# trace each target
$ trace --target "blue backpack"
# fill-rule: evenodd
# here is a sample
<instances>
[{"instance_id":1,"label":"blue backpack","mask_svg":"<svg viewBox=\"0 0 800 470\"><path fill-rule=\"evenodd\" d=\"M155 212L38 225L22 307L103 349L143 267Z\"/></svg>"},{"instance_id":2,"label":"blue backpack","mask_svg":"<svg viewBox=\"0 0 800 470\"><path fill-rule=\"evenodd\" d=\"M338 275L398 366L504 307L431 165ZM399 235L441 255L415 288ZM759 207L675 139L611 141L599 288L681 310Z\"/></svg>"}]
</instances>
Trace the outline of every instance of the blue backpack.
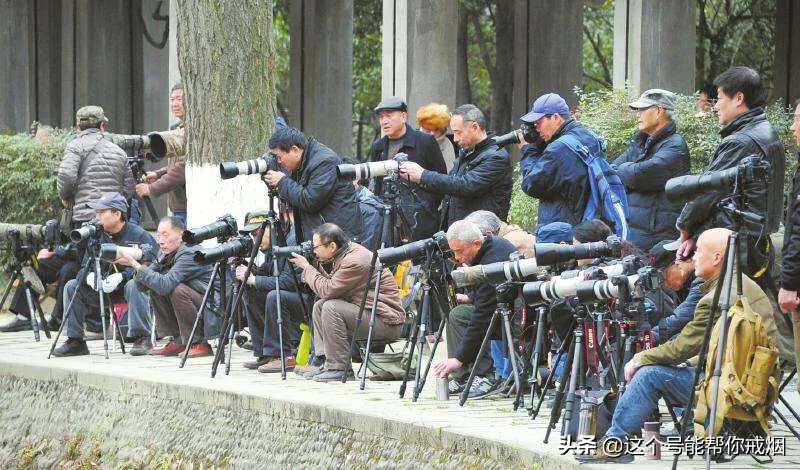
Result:
<instances>
[{"instance_id":1,"label":"blue backpack","mask_svg":"<svg viewBox=\"0 0 800 470\"><path fill-rule=\"evenodd\" d=\"M605 159L602 153L594 154L573 135L567 134L559 139L578 155L588 169L590 183L591 195L583 215L582 222L598 218L603 220L612 225L617 236L626 240L629 235L629 228L627 224L628 210L627 198L624 185L616 172Z\"/></svg>"}]
</instances>

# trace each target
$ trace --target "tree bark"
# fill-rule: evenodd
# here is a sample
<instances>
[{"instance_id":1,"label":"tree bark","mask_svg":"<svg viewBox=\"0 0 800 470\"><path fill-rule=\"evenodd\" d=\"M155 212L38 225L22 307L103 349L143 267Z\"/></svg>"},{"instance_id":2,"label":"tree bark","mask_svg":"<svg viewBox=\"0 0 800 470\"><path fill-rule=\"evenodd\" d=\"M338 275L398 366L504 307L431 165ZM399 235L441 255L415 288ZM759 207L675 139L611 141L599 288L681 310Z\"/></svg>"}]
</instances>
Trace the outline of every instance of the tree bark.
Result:
<instances>
[{"instance_id":1,"label":"tree bark","mask_svg":"<svg viewBox=\"0 0 800 470\"><path fill-rule=\"evenodd\" d=\"M514 17L514 0L496 0L495 29L495 57L494 72L491 76L492 84L490 128L500 134L504 134L510 130L512 123L512 107L513 77L512 69L513 63Z\"/></svg>"},{"instance_id":2,"label":"tree bark","mask_svg":"<svg viewBox=\"0 0 800 470\"><path fill-rule=\"evenodd\" d=\"M468 55L468 18L467 13L463 7L459 10L457 42L456 53L458 58L456 84L456 106L472 102L472 93L469 78Z\"/></svg>"}]
</instances>

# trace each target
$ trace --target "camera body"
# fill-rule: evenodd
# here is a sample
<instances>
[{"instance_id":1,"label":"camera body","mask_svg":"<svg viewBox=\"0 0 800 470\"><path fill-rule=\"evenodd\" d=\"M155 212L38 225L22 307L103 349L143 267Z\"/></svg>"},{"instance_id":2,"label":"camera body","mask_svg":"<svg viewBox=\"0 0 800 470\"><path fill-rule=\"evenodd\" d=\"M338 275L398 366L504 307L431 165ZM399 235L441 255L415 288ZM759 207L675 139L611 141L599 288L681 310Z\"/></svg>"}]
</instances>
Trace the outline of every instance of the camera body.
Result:
<instances>
[{"instance_id":1,"label":"camera body","mask_svg":"<svg viewBox=\"0 0 800 470\"><path fill-rule=\"evenodd\" d=\"M273 256L278 257L289 257L293 254L299 254L309 260L314 258L313 244L312 241L306 241L298 245L280 247L276 247L271 250Z\"/></svg>"},{"instance_id":2,"label":"camera body","mask_svg":"<svg viewBox=\"0 0 800 470\"><path fill-rule=\"evenodd\" d=\"M399 167L401 163L408 161L408 155L404 153L398 153L390 160L375 162L369 162L358 164L341 164L337 166L338 179L349 181L354 181L367 180L380 177L389 178L395 178L399 172Z\"/></svg>"},{"instance_id":3,"label":"camera body","mask_svg":"<svg viewBox=\"0 0 800 470\"><path fill-rule=\"evenodd\" d=\"M434 234L431 238L420 240L396 247L385 248L378 250L378 256L382 264L390 266L396 265L407 260L418 261L426 258L428 253L438 253L444 258L449 257L451 253L445 232L441 231Z\"/></svg>"},{"instance_id":4,"label":"camera body","mask_svg":"<svg viewBox=\"0 0 800 470\"><path fill-rule=\"evenodd\" d=\"M200 243L207 239L216 238L224 240L237 235L238 231L238 225L235 219L229 213L217 219L218 220L214 222L196 229L183 231L183 241L189 245L195 245Z\"/></svg>"},{"instance_id":5,"label":"camera body","mask_svg":"<svg viewBox=\"0 0 800 470\"><path fill-rule=\"evenodd\" d=\"M279 166L276 158L273 154L265 153L259 158L252 159L239 162L226 162L220 163L220 177L223 179L228 179L243 175L259 174L263 174L269 171L279 171Z\"/></svg>"},{"instance_id":6,"label":"camera body","mask_svg":"<svg viewBox=\"0 0 800 470\"><path fill-rule=\"evenodd\" d=\"M523 122L519 128L501 136L497 136L493 138L494 143L499 146L503 146L511 144L517 144L522 142L521 137L525 140L524 141L530 144L542 145L544 143L542 140L540 135L533 124L529 123Z\"/></svg>"},{"instance_id":7,"label":"camera body","mask_svg":"<svg viewBox=\"0 0 800 470\"><path fill-rule=\"evenodd\" d=\"M231 258L245 258L251 255L254 245L254 240L248 235L239 235L232 238L226 242L212 248L206 249L201 249L194 252L193 259L200 264L208 264L213 263Z\"/></svg>"},{"instance_id":8,"label":"camera body","mask_svg":"<svg viewBox=\"0 0 800 470\"><path fill-rule=\"evenodd\" d=\"M80 243L94 237L98 237L102 232L102 228L97 221L92 220L84 223L80 228L72 230L70 233L70 240L74 243Z\"/></svg>"}]
</instances>

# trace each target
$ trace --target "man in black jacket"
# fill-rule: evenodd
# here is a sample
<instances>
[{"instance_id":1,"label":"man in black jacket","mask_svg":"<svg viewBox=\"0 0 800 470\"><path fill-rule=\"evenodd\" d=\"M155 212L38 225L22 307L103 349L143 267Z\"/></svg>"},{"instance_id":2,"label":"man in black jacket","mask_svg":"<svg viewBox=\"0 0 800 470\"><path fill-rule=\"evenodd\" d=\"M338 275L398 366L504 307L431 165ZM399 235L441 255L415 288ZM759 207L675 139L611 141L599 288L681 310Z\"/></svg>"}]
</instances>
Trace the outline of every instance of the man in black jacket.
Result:
<instances>
[{"instance_id":1,"label":"man in black jacket","mask_svg":"<svg viewBox=\"0 0 800 470\"><path fill-rule=\"evenodd\" d=\"M508 153L496 144L486 130L487 122L483 113L473 104L465 104L454 110L450 124L455 140L462 149L452 171L447 175L425 169L415 162L406 162L401 165L401 176L419 184L427 191L446 195L442 207L442 219L441 228L446 229L454 222L462 219L476 210L488 210L496 214L502 220L507 220L513 183L513 171Z\"/></svg>"},{"instance_id":2,"label":"man in black jacket","mask_svg":"<svg viewBox=\"0 0 800 470\"><path fill-rule=\"evenodd\" d=\"M314 228L327 222L334 223L341 227L350 239L362 239L362 231L359 208L353 184L337 179L337 165L342 164L342 159L330 149L312 138L308 138L298 129L291 127L283 127L276 130L269 141L270 152L275 155L278 163L291 176L279 171L267 171L262 178L270 187L276 188L280 199L288 202L293 208L296 239L301 242L311 240Z\"/></svg>"},{"instance_id":3,"label":"man in black jacket","mask_svg":"<svg viewBox=\"0 0 800 470\"><path fill-rule=\"evenodd\" d=\"M456 394L462 391L470 371L468 367L476 360L479 349L497 305L495 286L488 282L474 287L471 305L459 305L450 312L446 330L447 338L448 359L439 362L433 367L437 377L452 377L449 387L451 393ZM457 261L467 266L482 265L509 260L509 255L517 250L513 244L499 237L485 236L473 222L462 220L453 223L447 231L448 243ZM499 383L494 380L491 356L487 352L477 363L476 376L469 394L469 398L478 398L486 395L497 389ZM500 338L499 327L493 334L493 338Z\"/></svg>"},{"instance_id":4,"label":"man in black jacket","mask_svg":"<svg viewBox=\"0 0 800 470\"><path fill-rule=\"evenodd\" d=\"M408 160L418 164L425 170L446 174L446 165L438 145L433 136L411 128L408 124L407 105L402 98L392 97L379 103L375 110L378 115L384 136L374 141L371 148L371 161L375 162L379 161L390 160L398 153L408 154ZM402 203L400 209L409 226L411 241L429 238L438 230L438 210L442 194L427 191L415 183L407 180L402 180L397 184ZM381 180L375 180L374 193L380 197L383 188Z\"/></svg>"},{"instance_id":5,"label":"man in black jacket","mask_svg":"<svg viewBox=\"0 0 800 470\"><path fill-rule=\"evenodd\" d=\"M677 101L677 96L668 90L651 89L643 93L639 99L628 105L638 112L638 131L634 136L627 150L611 164L626 187L629 212L628 222L631 229L629 241L642 250L647 251L662 240L674 240L678 234L674 224L682 208L666 199L664 187L668 179L690 173L689 149L683 136L676 132L676 127L672 117Z\"/></svg>"},{"instance_id":6,"label":"man in black jacket","mask_svg":"<svg viewBox=\"0 0 800 470\"><path fill-rule=\"evenodd\" d=\"M771 248L768 235L778 229L782 211L783 185L785 161L784 148L774 128L767 120L763 107L766 95L758 73L747 67L738 66L728 69L713 80L719 94L715 107L719 121L723 126L720 132L722 139L715 151L706 173L737 167L749 156L753 155L771 165L769 185L753 184L745 186L741 210L752 212L765 218L765 226L746 222L740 227L716 204L730 194L730 190L708 191L696 197L685 205L676 223L680 233L681 245L677 253L680 258L689 258L694 250L696 235L709 228L719 227L737 230L743 235L744 248L741 254L741 260L744 272L774 295L774 286L770 286L769 271Z\"/></svg>"},{"instance_id":7,"label":"man in black jacket","mask_svg":"<svg viewBox=\"0 0 800 470\"><path fill-rule=\"evenodd\" d=\"M63 345L52 352L57 357L85 355L89 354L84 337L84 321L91 312L107 313L100 311L99 295L95 288L94 261L86 251L77 278L66 282L63 301L66 321L65 329L68 339ZM101 284L103 295L108 294L108 298L113 302L128 302L129 335L135 339L134 349L148 349L151 325L148 297L135 288L132 269L120 269L116 264L106 263L105 268L101 267ZM154 256L156 251L156 242L150 234L140 227L124 220L129 208L125 197L116 192L104 193L101 198L90 205L96 212L96 219L102 228L99 243L111 243L121 246L138 246L149 252ZM83 277L88 269L84 284L78 285L77 281ZM66 310L75 295L70 312ZM96 243L90 239L81 243ZM148 249L142 246L149 245Z\"/></svg>"},{"instance_id":8,"label":"man in black jacket","mask_svg":"<svg viewBox=\"0 0 800 470\"><path fill-rule=\"evenodd\" d=\"M791 193L789 194L782 253L781 274L781 286L778 297L778 301L783 312L791 315L794 332L794 344L795 354L798 358L797 364L800 364L800 312L796 309L800 303L797 292L800 287L800 155L798 155L798 166L794 173ZM794 119L791 128L796 145L800 147L800 98L795 103Z\"/></svg>"}]
</instances>

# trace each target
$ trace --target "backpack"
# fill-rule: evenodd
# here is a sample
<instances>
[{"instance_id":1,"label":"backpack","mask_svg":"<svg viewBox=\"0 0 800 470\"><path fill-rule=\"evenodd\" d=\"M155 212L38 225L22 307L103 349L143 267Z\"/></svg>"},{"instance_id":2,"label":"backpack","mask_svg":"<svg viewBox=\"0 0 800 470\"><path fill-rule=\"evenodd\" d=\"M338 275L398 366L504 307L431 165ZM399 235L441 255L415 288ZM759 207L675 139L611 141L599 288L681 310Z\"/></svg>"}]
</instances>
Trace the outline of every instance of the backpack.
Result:
<instances>
[{"instance_id":1,"label":"backpack","mask_svg":"<svg viewBox=\"0 0 800 470\"><path fill-rule=\"evenodd\" d=\"M629 230L627 222L628 210L627 197L624 185L616 172L605 159L602 153L593 154L574 135L566 134L559 139L575 153L587 167L589 177L591 194L581 221L586 221L598 218L610 223L613 227L617 236L624 240L628 240Z\"/></svg>"},{"instance_id":2,"label":"backpack","mask_svg":"<svg viewBox=\"0 0 800 470\"><path fill-rule=\"evenodd\" d=\"M777 363L779 353L775 345L774 339L767 335L761 316L751 309L746 298L741 298L729 309L728 316L729 324L719 385L718 406L713 428L713 435L718 436L725 418L759 424L765 435L771 434L767 421L771 416L773 405L778 401L779 387L779 369ZM713 398L712 375L716 360L717 346L722 316L712 331L705 369L706 376L695 392L697 396L694 419L696 436L701 437L705 435L705 420L710 411Z\"/></svg>"}]
</instances>

